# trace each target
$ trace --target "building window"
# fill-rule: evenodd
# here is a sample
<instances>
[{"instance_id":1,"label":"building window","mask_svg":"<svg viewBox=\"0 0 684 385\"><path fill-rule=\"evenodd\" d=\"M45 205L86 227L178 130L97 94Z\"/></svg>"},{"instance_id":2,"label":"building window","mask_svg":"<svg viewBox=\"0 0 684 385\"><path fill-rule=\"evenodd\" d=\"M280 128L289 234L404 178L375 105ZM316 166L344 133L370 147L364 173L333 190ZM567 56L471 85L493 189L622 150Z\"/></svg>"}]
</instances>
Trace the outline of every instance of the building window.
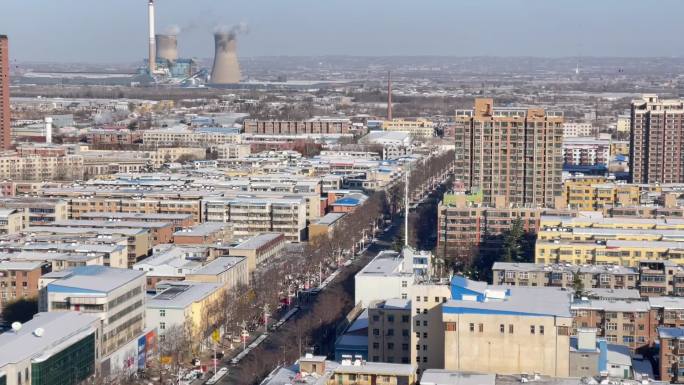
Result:
<instances>
[{"instance_id":1,"label":"building window","mask_svg":"<svg viewBox=\"0 0 684 385\"><path fill-rule=\"evenodd\" d=\"M159 325L160 330L165 330L165 322L160 322Z\"/></svg>"},{"instance_id":2,"label":"building window","mask_svg":"<svg viewBox=\"0 0 684 385\"><path fill-rule=\"evenodd\" d=\"M402 351L408 351L409 349L409 345L407 344L402 344Z\"/></svg>"},{"instance_id":3,"label":"building window","mask_svg":"<svg viewBox=\"0 0 684 385\"><path fill-rule=\"evenodd\" d=\"M391 343L391 342L387 344L387 349L389 350L393 350L394 348L394 343Z\"/></svg>"},{"instance_id":4,"label":"building window","mask_svg":"<svg viewBox=\"0 0 684 385\"><path fill-rule=\"evenodd\" d=\"M407 299L407 295L406 293L402 293L401 295L401 299Z\"/></svg>"},{"instance_id":5,"label":"building window","mask_svg":"<svg viewBox=\"0 0 684 385\"><path fill-rule=\"evenodd\" d=\"M165 317L165 311L166 310L162 309L160 310L159 311L159 316L161 317Z\"/></svg>"},{"instance_id":6,"label":"building window","mask_svg":"<svg viewBox=\"0 0 684 385\"><path fill-rule=\"evenodd\" d=\"M423 338L428 338L428 333L427 332L423 332Z\"/></svg>"},{"instance_id":7,"label":"building window","mask_svg":"<svg viewBox=\"0 0 684 385\"><path fill-rule=\"evenodd\" d=\"M378 322L379 320L379 316L377 315L373 315L372 319L374 323L375 322Z\"/></svg>"},{"instance_id":8,"label":"building window","mask_svg":"<svg viewBox=\"0 0 684 385\"><path fill-rule=\"evenodd\" d=\"M478 329L481 334L483 331L483 324L480 323L478 326Z\"/></svg>"},{"instance_id":9,"label":"building window","mask_svg":"<svg viewBox=\"0 0 684 385\"><path fill-rule=\"evenodd\" d=\"M378 336L380 335L379 330L380 329L374 328L373 330L373 334L374 336Z\"/></svg>"},{"instance_id":10,"label":"building window","mask_svg":"<svg viewBox=\"0 0 684 385\"><path fill-rule=\"evenodd\" d=\"M416 302L420 302L421 301L421 297L420 296L416 296Z\"/></svg>"},{"instance_id":11,"label":"building window","mask_svg":"<svg viewBox=\"0 0 684 385\"><path fill-rule=\"evenodd\" d=\"M420 320L416 320L415 322L415 326L418 326L416 327L420 326Z\"/></svg>"},{"instance_id":12,"label":"building window","mask_svg":"<svg viewBox=\"0 0 684 385\"><path fill-rule=\"evenodd\" d=\"M532 325L530 327L530 334L535 334L535 327L536 326Z\"/></svg>"},{"instance_id":13,"label":"building window","mask_svg":"<svg viewBox=\"0 0 684 385\"><path fill-rule=\"evenodd\" d=\"M388 322L394 322L394 316L392 315L388 315Z\"/></svg>"},{"instance_id":14,"label":"building window","mask_svg":"<svg viewBox=\"0 0 684 385\"><path fill-rule=\"evenodd\" d=\"M429 357L425 356L423 358L423 363L427 363L428 362L428 358Z\"/></svg>"},{"instance_id":15,"label":"building window","mask_svg":"<svg viewBox=\"0 0 684 385\"><path fill-rule=\"evenodd\" d=\"M402 336L407 337L409 336L409 330L407 329L403 329L402 332Z\"/></svg>"},{"instance_id":16,"label":"building window","mask_svg":"<svg viewBox=\"0 0 684 385\"><path fill-rule=\"evenodd\" d=\"M514 328L513 324L509 324L509 334L513 334L514 330Z\"/></svg>"},{"instance_id":17,"label":"building window","mask_svg":"<svg viewBox=\"0 0 684 385\"><path fill-rule=\"evenodd\" d=\"M539 334L542 335L544 334L544 327L545 326L541 325L539 327Z\"/></svg>"},{"instance_id":18,"label":"building window","mask_svg":"<svg viewBox=\"0 0 684 385\"><path fill-rule=\"evenodd\" d=\"M387 332L387 336L394 336L394 329L388 329Z\"/></svg>"},{"instance_id":19,"label":"building window","mask_svg":"<svg viewBox=\"0 0 684 385\"><path fill-rule=\"evenodd\" d=\"M407 280L406 282L405 280L401 282L401 286L402 288L406 288L407 286Z\"/></svg>"},{"instance_id":20,"label":"building window","mask_svg":"<svg viewBox=\"0 0 684 385\"><path fill-rule=\"evenodd\" d=\"M420 308L416 308L416 314L421 314L421 309Z\"/></svg>"},{"instance_id":21,"label":"building window","mask_svg":"<svg viewBox=\"0 0 684 385\"><path fill-rule=\"evenodd\" d=\"M373 345L373 349L379 349L379 344L378 342L374 342Z\"/></svg>"},{"instance_id":22,"label":"building window","mask_svg":"<svg viewBox=\"0 0 684 385\"><path fill-rule=\"evenodd\" d=\"M402 315L402 323L408 323L410 320L410 316L408 315Z\"/></svg>"},{"instance_id":23,"label":"building window","mask_svg":"<svg viewBox=\"0 0 684 385\"><path fill-rule=\"evenodd\" d=\"M428 321L426 320L423 321L423 326L426 327L428 326Z\"/></svg>"},{"instance_id":24,"label":"building window","mask_svg":"<svg viewBox=\"0 0 684 385\"><path fill-rule=\"evenodd\" d=\"M475 328L475 327L474 323L470 323L469 326L469 328L470 332L474 332Z\"/></svg>"},{"instance_id":25,"label":"building window","mask_svg":"<svg viewBox=\"0 0 684 385\"><path fill-rule=\"evenodd\" d=\"M438 303L440 302L440 298L439 297L435 297L435 302Z\"/></svg>"},{"instance_id":26,"label":"building window","mask_svg":"<svg viewBox=\"0 0 684 385\"><path fill-rule=\"evenodd\" d=\"M503 333L501 334L505 333L505 328L504 324L500 324L500 333Z\"/></svg>"},{"instance_id":27,"label":"building window","mask_svg":"<svg viewBox=\"0 0 684 385\"><path fill-rule=\"evenodd\" d=\"M373 362L379 362L379 356L373 356Z\"/></svg>"}]
</instances>

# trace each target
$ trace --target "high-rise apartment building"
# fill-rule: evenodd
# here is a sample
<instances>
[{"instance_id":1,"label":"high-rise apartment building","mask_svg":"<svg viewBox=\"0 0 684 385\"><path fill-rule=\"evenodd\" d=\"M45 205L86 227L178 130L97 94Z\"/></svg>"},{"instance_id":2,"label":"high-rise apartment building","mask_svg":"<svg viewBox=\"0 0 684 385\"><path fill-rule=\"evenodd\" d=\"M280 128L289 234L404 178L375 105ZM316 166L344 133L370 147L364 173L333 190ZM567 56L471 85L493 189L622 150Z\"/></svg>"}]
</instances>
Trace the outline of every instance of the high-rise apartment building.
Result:
<instances>
[{"instance_id":1,"label":"high-rise apartment building","mask_svg":"<svg viewBox=\"0 0 684 385\"><path fill-rule=\"evenodd\" d=\"M632 183L679 183L684 182L684 163L682 147L684 143L684 100L676 99L660 99L654 94L644 94L641 100L634 100L631 105L630 165Z\"/></svg>"},{"instance_id":2,"label":"high-rise apartment building","mask_svg":"<svg viewBox=\"0 0 684 385\"><path fill-rule=\"evenodd\" d=\"M9 62L9 47L7 35L0 35L0 148L5 149L9 148L11 144L10 112L9 91L9 71L10 67Z\"/></svg>"},{"instance_id":3,"label":"high-rise apartment building","mask_svg":"<svg viewBox=\"0 0 684 385\"><path fill-rule=\"evenodd\" d=\"M493 99L476 99L474 109L468 110L457 110L455 119L456 169L456 178L461 179L469 191L482 191L484 204L492 204L497 196L506 197L509 204L518 205L553 207L562 190L562 174L563 158L562 151L563 129L563 112L549 111L539 108L494 108Z\"/></svg>"}]
</instances>

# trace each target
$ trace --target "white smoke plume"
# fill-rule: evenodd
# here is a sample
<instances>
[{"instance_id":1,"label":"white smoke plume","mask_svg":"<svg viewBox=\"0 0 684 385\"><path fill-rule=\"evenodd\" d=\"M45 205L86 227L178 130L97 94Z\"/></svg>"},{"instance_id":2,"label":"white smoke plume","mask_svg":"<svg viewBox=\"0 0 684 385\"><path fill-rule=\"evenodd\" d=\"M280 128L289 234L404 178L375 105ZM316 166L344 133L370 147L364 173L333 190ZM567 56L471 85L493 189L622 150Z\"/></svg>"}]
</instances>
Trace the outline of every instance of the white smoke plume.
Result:
<instances>
[{"instance_id":1,"label":"white smoke plume","mask_svg":"<svg viewBox=\"0 0 684 385\"><path fill-rule=\"evenodd\" d=\"M249 28L247 23L242 22L232 26L219 25L214 28L214 33L219 34L229 34L233 38L238 34L243 34L249 32Z\"/></svg>"},{"instance_id":2,"label":"white smoke plume","mask_svg":"<svg viewBox=\"0 0 684 385\"><path fill-rule=\"evenodd\" d=\"M181 28L177 25L170 25L164 29L164 34L169 35L176 35L180 34L181 30Z\"/></svg>"}]
</instances>

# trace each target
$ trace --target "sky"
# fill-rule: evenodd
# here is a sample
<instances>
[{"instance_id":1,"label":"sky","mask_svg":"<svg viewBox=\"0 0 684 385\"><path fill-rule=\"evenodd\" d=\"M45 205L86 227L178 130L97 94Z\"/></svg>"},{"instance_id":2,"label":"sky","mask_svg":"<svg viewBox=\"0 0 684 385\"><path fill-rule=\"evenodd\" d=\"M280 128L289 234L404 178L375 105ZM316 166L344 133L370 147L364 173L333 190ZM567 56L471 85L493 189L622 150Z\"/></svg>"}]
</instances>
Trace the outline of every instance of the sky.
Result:
<instances>
[{"instance_id":1,"label":"sky","mask_svg":"<svg viewBox=\"0 0 684 385\"><path fill-rule=\"evenodd\" d=\"M680 57L684 51L684 25L681 18L684 13L684 0L314 0L157 0L157 33L175 25L182 29L178 37L180 56L208 58L213 56L212 32L217 26L247 23L250 31L238 38L238 49L240 56L307 56L330 55L387 56L422 55L465 56L522 56L561 57L565 56ZM142 60L147 53L147 0L0 0L0 33L10 36L10 57L18 61L82 62L128 62Z\"/></svg>"}]
</instances>

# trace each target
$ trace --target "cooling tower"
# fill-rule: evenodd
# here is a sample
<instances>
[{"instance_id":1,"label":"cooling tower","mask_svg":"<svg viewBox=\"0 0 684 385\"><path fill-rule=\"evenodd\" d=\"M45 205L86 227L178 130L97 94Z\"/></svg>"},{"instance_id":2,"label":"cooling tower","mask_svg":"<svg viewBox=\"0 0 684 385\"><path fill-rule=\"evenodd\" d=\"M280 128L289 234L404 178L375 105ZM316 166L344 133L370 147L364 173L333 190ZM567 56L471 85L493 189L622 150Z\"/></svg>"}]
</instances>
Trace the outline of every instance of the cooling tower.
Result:
<instances>
[{"instance_id":1,"label":"cooling tower","mask_svg":"<svg viewBox=\"0 0 684 385\"><path fill-rule=\"evenodd\" d=\"M156 48L156 58L173 62L178 58L177 43L177 39L175 35L167 34L155 34Z\"/></svg>"},{"instance_id":2,"label":"cooling tower","mask_svg":"<svg viewBox=\"0 0 684 385\"><path fill-rule=\"evenodd\" d=\"M215 42L215 53L211 77L211 83L216 84L222 84L239 83L241 75L236 51L236 41L234 32L218 32L214 34Z\"/></svg>"}]
</instances>

